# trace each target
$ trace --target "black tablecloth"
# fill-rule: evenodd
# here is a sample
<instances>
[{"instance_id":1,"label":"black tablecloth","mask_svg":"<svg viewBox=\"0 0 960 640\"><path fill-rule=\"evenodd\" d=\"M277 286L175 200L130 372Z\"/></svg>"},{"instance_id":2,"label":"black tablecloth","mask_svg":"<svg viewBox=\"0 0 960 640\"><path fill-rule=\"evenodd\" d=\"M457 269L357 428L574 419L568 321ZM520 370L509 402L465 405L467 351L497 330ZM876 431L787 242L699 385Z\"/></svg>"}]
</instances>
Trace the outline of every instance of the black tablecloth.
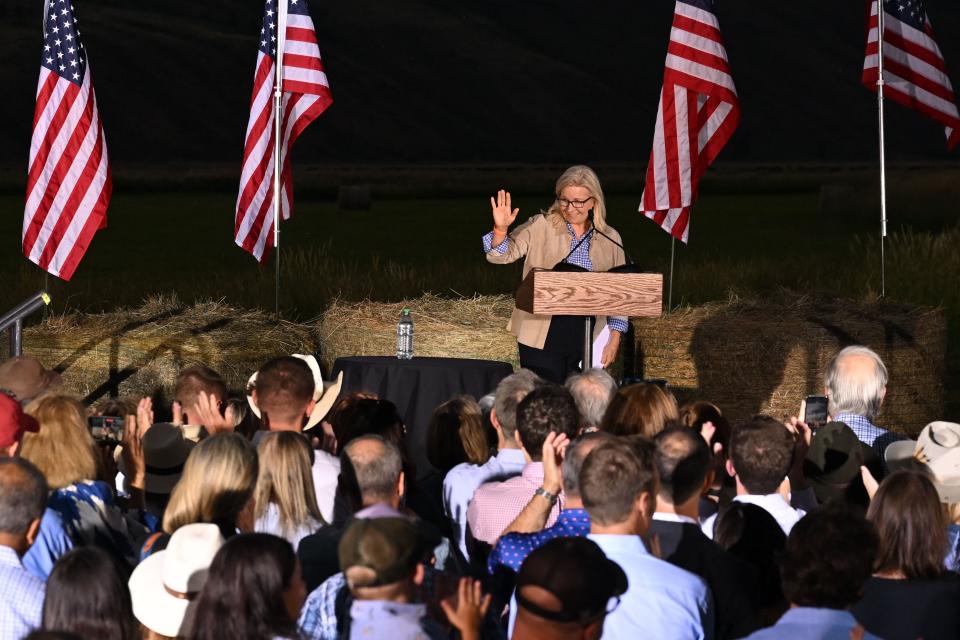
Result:
<instances>
[{"instance_id":1,"label":"black tablecloth","mask_svg":"<svg viewBox=\"0 0 960 640\"><path fill-rule=\"evenodd\" d=\"M500 380L513 372L511 364L497 361L449 358L419 357L407 360L386 356L356 356L338 358L334 363L332 373L334 379L341 370L344 374L342 392L368 391L395 404L407 427L408 447L417 467L419 477L426 475L432 468L426 458L425 447L426 431L433 409L456 394L468 394L478 398L492 392Z\"/></svg>"}]
</instances>

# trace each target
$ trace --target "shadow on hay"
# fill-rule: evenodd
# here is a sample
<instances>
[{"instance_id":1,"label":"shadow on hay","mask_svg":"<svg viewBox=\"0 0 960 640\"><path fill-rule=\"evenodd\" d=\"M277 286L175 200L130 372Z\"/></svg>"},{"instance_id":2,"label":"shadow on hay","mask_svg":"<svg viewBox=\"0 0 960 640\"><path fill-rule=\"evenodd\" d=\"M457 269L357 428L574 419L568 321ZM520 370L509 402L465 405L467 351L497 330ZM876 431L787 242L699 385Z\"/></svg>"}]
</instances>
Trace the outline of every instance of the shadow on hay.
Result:
<instances>
[{"instance_id":1,"label":"shadow on hay","mask_svg":"<svg viewBox=\"0 0 960 640\"><path fill-rule=\"evenodd\" d=\"M110 363L107 379L83 398L84 404L91 404L105 394L114 397L120 396L120 385L139 371L141 367L148 365L165 352L171 352L177 362L183 360L181 350L175 345L182 344L182 337L206 335L233 323L232 318L221 318L210 322L200 327L193 327L172 335L142 357L137 362L122 369L118 369L120 339L128 332L157 320L171 318L184 313L182 309L158 315L146 320L128 323L121 331L112 337L110 349ZM152 395L155 406L167 406L161 389L156 389ZM91 341L88 351L95 346L95 341ZM205 356L201 361L208 361Z\"/></svg>"}]
</instances>

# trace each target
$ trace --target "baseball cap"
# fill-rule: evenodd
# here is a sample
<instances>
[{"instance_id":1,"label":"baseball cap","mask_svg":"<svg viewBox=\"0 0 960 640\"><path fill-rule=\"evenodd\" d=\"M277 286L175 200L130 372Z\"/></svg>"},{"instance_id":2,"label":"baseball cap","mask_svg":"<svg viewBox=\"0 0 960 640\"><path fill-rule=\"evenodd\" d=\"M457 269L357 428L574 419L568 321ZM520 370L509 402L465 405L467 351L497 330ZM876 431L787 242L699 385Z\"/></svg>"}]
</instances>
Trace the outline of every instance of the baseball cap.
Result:
<instances>
[{"instance_id":1,"label":"baseball cap","mask_svg":"<svg viewBox=\"0 0 960 640\"><path fill-rule=\"evenodd\" d=\"M611 611L611 599L617 599L626 592L628 585L627 577L619 565L607 558L599 546L589 538L571 537L554 539L530 554L522 565L516 581L516 598L520 607L542 618L558 622L588 622ZM559 610L549 609L530 601L524 594L524 588L530 586L538 587L551 593L561 604Z\"/></svg>"},{"instance_id":2,"label":"baseball cap","mask_svg":"<svg viewBox=\"0 0 960 640\"><path fill-rule=\"evenodd\" d=\"M61 384L62 380L60 374L55 371L48 370L35 358L28 356L17 356L0 363L0 389L7 390L18 401L24 404L37 397L50 387Z\"/></svg>"},{"instance_id":3,"label":"baseball cap","mask_svg":"<svg viewBox=\"0 0 960 640\"><path fill-rule=\"evenodd\" d=\"M39 424L35 418L23 412L22 406L14 399L5 393L0 393L0 447L4 448L8 447L22 440L24 432L38 432Z\"/></svg>"},{"instance_id":4,"label":"baseball cap","mask_svg":"<svg viewBox=\"0 0 960 640\"><path fill-rule=\"evenodd\" d=\"M414 523L406 518L386 517L355 520L346 530L338 546L340 565L351 588L382 586L398 582L411 576L422 559L422 549L420 532Z\"/></svg>"}]
</instances>

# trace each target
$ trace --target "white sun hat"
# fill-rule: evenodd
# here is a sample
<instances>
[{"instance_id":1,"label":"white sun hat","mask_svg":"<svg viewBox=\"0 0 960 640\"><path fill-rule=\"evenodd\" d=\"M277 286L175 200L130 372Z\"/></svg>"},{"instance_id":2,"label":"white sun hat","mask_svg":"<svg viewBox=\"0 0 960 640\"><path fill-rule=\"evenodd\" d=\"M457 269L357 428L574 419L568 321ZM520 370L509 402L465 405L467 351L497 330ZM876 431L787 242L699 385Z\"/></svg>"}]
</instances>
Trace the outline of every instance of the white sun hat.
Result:
<instances>
[{"instance_id":1,"label":"white sun hat","mask_svg":"<svg viewBox=\"0 0 960 640\"><path fill-rule=\"evenodd\" d=\"M210 564L225 541L216 525L205 523L183 525L173 533L166 548L151 555L141 562L134 570L129 581L133 612L138 621L150 630L168 637L180 637L182 624L206 581Z\"/></svg>"}]
</instances>

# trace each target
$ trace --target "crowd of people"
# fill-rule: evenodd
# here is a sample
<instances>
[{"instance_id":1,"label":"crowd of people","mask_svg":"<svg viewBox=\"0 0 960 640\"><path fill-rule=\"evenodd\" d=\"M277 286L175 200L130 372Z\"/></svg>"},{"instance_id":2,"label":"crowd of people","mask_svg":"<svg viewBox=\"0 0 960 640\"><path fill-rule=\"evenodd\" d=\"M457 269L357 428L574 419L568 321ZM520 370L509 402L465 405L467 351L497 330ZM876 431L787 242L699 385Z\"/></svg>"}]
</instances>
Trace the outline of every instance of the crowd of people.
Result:
<instances>
[{"instance_id":1,"label":"crowd of people","mask_svg":"<svg viewBox=\"0 0 960 640\"><path fill-rule=\"evenodd\" d=\"M438 407L424 429L429 470L414 465L403 420L392 402L366 392L339 393L323 381L312 356L279 357L262 364L244 395L234 399L220 375L201 365L180 370L171 407L157 406L149 399L116 398L88 408L64 390L60 376L23 355L0 364L0 640L45 639L334 640L342 638L636 639L821 638L956 639L960 632L960 425L944 422L929 423L914 441L875 425L889 384L884 362L867 347L853 346L837 352L823 378L831 420L813 429L798 418L760 416L730 424L719 397L679 406L669 388L650 381L620 387L604 369L587 369L558 386L523 368L502 380L485 398L455 397Z\"/></svg>"}]
</instances>

